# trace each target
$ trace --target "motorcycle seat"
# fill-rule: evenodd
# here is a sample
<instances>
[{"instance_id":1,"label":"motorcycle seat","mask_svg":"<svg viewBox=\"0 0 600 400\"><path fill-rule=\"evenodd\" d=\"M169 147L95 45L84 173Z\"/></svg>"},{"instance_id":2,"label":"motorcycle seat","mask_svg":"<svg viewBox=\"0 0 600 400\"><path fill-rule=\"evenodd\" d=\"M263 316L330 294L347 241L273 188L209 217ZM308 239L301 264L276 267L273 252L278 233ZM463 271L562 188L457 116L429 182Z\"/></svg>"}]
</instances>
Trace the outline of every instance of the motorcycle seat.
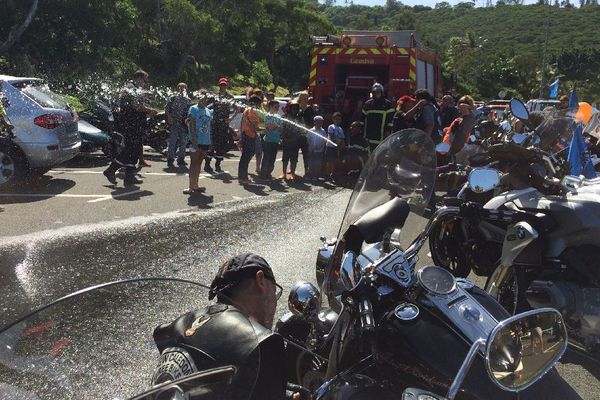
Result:
<instances>
[{"instance_id":1,"label":"motorcycle seat","mask_svg":"<svg viewBox=\"0 0 600 400\"><path fill-rule=\"evenodd\" d=\"M382 234L389 228L393 227L402 228L410 212L410 207L407 202L403 199L396 197L391 200L371 210L365 214L353 224L357 228L365 242L372 243L381 240Z\"/></svg>"}]
</instances>

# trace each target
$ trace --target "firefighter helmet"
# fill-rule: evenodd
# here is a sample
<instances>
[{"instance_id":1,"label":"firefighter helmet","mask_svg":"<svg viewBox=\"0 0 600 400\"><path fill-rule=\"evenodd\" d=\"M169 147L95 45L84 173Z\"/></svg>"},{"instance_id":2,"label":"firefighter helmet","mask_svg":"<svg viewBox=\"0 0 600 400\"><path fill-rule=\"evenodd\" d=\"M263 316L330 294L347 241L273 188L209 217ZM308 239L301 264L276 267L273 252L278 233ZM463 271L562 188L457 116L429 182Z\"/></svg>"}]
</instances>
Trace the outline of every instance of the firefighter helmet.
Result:
<instances>
[{"instance_id":1,"label":"firefighter helmet","mask_svg":"<svg viewBox=\"0 0 600 400\"><path fill-rule=\"evenodd\" d=\"M384 93L384 89L383 85L379 83L376 83L372 86L371 91L372 92L374 92L378 91L382 94Z\"/></svg>"}]
</instances>

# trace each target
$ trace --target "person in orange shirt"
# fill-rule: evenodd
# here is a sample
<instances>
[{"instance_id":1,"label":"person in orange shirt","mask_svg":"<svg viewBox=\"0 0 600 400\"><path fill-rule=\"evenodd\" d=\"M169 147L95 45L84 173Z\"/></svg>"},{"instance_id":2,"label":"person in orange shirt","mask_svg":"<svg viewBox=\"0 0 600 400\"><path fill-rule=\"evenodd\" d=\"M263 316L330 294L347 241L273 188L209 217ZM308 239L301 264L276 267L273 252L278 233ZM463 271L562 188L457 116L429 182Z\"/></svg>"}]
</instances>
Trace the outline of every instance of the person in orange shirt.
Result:
<instances>
[{"instance_id":1,"label":"person in orange shirt","mask_svg":"<svg viewBox=\"0 0 600 400\"><path fill-rule=\"evenodd\" d=\"M248 173L248 168L250 161L255 154L256 146L256 139L260 128L259 126L261 122L256 109L261 106L262 100L259 96L252 95L249 100L250 106L245 109L242 116L241 127L241 148L242 152L238 167L238 179L241 184L248 184L252 182L249 178Z\"/></svg>"}]
</instances>

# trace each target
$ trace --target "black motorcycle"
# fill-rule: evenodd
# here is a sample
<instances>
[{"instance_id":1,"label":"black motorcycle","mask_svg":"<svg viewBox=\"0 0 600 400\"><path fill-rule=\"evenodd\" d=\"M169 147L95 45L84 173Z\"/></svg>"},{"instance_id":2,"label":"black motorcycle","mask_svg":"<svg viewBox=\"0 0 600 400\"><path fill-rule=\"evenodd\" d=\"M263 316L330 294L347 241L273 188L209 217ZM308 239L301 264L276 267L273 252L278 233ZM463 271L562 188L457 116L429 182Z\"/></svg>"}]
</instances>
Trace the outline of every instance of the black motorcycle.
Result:
<instances>
[{"instance_id":1,"label":"black motorcycle","mask_svg":"<svg viewBox=\"0 0 600 400\"><path fill-rule=\"evenodd\" d=\"M433 265L417 268L417 254L426 242L436 221L449 213L461 213L465 216L478 211L469 208L443 207L436 211L425 229L405 251L399 244L399 232L411 211L421 212L428 206L435 179L435 146L424 132L411 129L394 133L379 145L366 164L352 194L341 226L339 239L325 241L317 260L317 277L321 290L306 282L299 283L291 292L288 302L291 312L282 317L277 325L278 332L290 341L307 349L302 351L298 346L288 346L288 378L312 390L325 382L330 382L317 391L316 399L334 399L340 393L368 395L372 398L395 398L407 388L418 387L436 393L458 394L454 378L459 370L463 370L465 357L474 365L462 384L458 399L502 399L513 397L497 388L485 364L485 357L479 350L482 342L489 340L497 326L503 326L509 315L495 300L468 280L456 278L444 269ZM554 372L521 393L521 398L577 398L576 393ZM508 350L497 363L511 366L505 373L513 379L520 375L517 358L522 356L518 346ZM552 386L554 393L542 394L546 386ZM512 337L516 339L524 335L515 333Z\"/></svg>"},{"instance_id":2,"label":"black motorcycle","mask_svg":"<svg viewBox=\"0 0 600 400\"><path fill-rule=\"evenodd\" d=\"M144 144L154 149L157 153L162 154L167 148L170 135L165 112L161 112L147 119L147 128L144 137Z\"/></svg>"},{"instance_id":3,"label":"black motorcycle","mask_svg":"<svg viewBox=\"0 0 600 400\"><path fill-rule=\"evenodd\" d=\"M152 333L156 326L168 321L193 308L207 305L208 288L195 282L174 278L136 278L102 284L75 292L43 306L0 329L0 399L103 399L164 400L187 399L203 400L230 399L250 399L257 377L247 371L259 371L262 357L251 357L245 367L246 374L238 374L239 369L231 365L219 365L209 369L196 369L186 353L165 349L161 357L156 349ZM517 391L536 381L559 359L566 346L565 331L559 314L551 310L539 311L515 317L495 327L487 339L475 342L456 374L447 397L451 400L459 390L473 360L480 350L486 355L485 365L492 381L504 390ZM338 374L336 378L321 387L314 397L321 398L321 392L332 392L334 386L349 393L354 383L373 384L363 375ZM402 398L407 400L422 399L445 400L442 396L414 387L405 389Z\"/></svg>"},{"instance_id":4,"label":"black motorcycle","mask_svg":"<svg viewBox=\"0 0 600 400\"><path fill-rule=\"evenodd\" d=\"M82 151L90 152L100 148L105 156L112 159L119 153L124 145L124 140L123 135L115 130L115 120L113 111L107 103L97 98L87 102L88 106L84 110L79 113L80 120L88 123L89 125L80 126L80 133L82 137Z\"/></svg>"}]
</instances>

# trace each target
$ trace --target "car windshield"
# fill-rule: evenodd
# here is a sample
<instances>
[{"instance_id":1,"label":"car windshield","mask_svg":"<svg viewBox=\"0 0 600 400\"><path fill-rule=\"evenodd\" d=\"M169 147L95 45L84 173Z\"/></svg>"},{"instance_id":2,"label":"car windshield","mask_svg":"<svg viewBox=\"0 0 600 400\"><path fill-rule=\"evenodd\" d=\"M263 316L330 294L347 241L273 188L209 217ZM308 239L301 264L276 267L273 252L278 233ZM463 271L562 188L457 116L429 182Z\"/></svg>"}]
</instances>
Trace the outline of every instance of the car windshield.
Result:
<instances>
[{"instance_id":1,"label":"car windshield","mask_svg":"<svg viewBox=\"0 0 600 400\"><path fill-rule=\"evenodd\" d=\"M67 109L68 105L62 97L57 94L52 92L47 84L42 81L36 80L30 81L22 81L13 83L13 86L17 87L20 91L44 108Z\"/></svg>"}]
</instances>

